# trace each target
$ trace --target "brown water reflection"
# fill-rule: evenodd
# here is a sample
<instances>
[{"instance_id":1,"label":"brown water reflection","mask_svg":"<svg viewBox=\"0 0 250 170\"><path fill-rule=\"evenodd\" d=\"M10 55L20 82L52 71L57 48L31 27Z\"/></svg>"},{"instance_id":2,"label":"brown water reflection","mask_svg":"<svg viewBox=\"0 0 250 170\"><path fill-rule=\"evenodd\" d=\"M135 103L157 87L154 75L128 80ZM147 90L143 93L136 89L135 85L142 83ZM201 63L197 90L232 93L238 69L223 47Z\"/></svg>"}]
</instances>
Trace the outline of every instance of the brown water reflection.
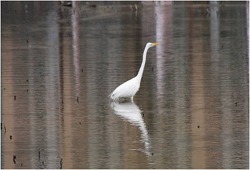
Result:
<instances>
[{"instance_id":1,"label":"brown water reflection","mask_svg":"<svg viewBox=\"0 0 250 170\"><path fill-rule=\"evenodd\" d=\"M57 2L2 2L2 152L1 156L2 168L248 168L249 163L248 88L247 21L246 2L142 2L91 2L74 2L71 7L62 6ZM135 103L111 103L106 96L118 85L136 74L141 63L141 54L147 41L158 41L161 45L149 51L140 90L135 98Z\"/></svg>"}]
</instances>

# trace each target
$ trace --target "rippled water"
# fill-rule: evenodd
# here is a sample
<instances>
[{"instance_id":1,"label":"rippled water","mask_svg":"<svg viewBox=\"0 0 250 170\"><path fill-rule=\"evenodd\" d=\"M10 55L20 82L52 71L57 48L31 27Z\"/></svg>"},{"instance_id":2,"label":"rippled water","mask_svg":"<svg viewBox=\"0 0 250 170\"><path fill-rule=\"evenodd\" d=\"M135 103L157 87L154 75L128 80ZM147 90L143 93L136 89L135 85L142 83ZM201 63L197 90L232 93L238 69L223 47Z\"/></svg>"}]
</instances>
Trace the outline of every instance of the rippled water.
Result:
<instances>
[{"instance_id":1,"label":"rippled water","mask_svg":"<svg viewBox=\"0 0 250 170\"><path fill-rule=\"evenodd\" d=\"M72 7L61 6L58 2L2 2L2 120L1 124L2 144L2 152L1 156L2 168L248 168L249 164L248 65L247 42L247 2L222 2L218 3L194 2L126 2L75 3ZM112 103L107 96L120 84L136 75L141 63L144 46L148 41L161 43L156 47L149 50L140 90L134 98L135 103Z\"/></svg>"}]
</instances>

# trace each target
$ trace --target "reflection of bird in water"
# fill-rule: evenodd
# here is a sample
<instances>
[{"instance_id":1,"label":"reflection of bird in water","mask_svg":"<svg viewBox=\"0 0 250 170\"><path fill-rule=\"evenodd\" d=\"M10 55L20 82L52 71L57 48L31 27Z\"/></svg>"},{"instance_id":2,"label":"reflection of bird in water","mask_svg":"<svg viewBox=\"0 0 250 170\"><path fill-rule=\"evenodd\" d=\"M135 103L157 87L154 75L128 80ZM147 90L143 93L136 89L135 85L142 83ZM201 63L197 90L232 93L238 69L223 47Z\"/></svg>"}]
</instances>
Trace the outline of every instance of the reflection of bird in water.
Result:
<instances>
[{"instance_id":1,"label":"reflection of bird in water","mask_svg":"<svg viewBox=\"0 0 250 170\"><path fill-rule=\"evenodd\" d=\"M60 5L68 7L72 7L72 2L70 1L59 1Z\"/></svg>"},{"instance_id":2,"label":"reflection of bird in water","mask_svg":"<svg viewBox=\"0 0 250 170\"><path fill-rule=\"evenodd\" d=\"M141 66L137 75L137 76L125 82L119 86L109 95L112 100L114 101L118 101L120 97L121 98L131 98L131 101L133 101L133 98L135 94L136 94L140 87L141 80L143 73L146 60L147 53L148 49L155 46L159 44L160 43L147 43L143 53L143 58Z\"/></svg>"},{"instance_id":3,"label":"reflection of bird in water","mask_svg":"<svg viewBox=\"0 0 250 170\"><path fill-rule=\"evenodd\" d=\"M143 152L149 157L153 156L152 155L152 153L150 153L150 147L151 149L149 138L147 129L142 117L141 111L138 106L134 103L132 102L120 103L112 102L111 104L111 108L116 112L113 112L117 115L118 115L124 119L125 120L136 126L138 126L141 132L141 137L145 147L145 150L141 149L135 149Z\"/></svg>"}]
</instances>

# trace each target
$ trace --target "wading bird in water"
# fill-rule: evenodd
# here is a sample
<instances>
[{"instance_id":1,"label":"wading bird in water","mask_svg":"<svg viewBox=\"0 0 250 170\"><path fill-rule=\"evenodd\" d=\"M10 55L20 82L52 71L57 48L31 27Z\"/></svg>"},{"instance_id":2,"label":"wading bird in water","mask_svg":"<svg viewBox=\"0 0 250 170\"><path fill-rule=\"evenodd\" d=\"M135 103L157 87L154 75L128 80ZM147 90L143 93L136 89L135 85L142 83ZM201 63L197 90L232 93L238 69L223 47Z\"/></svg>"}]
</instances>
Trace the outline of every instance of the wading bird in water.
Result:
<instances>
[{"instance_id":1,"label":"wading bird in water","mask_svg":"<svg viewBox=\"0 0 250 170\"><path fill-rule=\"evenodd\" d=\"M109 96L113 101L119 101L119 98L130 98L132 102L133 100L133 98L135 94L136 94L140 87L141 79L143 74L144 68L146 62L146 58L148 49L157 45L159 45L159 43L149 43L151 42L147 43L143 53L143 57L141 66L137 75L137 76L125 82L116 88Z\"/></svg>"}]
</instances>

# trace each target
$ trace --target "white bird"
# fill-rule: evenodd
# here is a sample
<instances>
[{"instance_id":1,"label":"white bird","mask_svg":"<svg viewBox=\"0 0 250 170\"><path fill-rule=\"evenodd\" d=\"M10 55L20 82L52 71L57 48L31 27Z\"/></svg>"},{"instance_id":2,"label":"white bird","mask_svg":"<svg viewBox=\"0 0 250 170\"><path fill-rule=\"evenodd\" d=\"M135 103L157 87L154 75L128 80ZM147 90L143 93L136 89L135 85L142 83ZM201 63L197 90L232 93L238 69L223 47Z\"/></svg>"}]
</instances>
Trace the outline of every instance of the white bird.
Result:
<instances>
[{"instance_id":1,"label":"white bird","mask_svg":"<svg viewBox=\"0 0 250 170\"><path fill-rule=\"evenodd\" d=\"M125 82L116 88L109 96L113 101L116 101L120 99L118 98L130 98L132 102L133 100L133 98L135 94L136 94L140 87L141 79L143 74L144 68L146 61L146 57L148 49L155 46L159 44L160 43L147 43L143 53L143 57L141 66L137 75L137 76Z\"/></svg>"}]
</instances>

